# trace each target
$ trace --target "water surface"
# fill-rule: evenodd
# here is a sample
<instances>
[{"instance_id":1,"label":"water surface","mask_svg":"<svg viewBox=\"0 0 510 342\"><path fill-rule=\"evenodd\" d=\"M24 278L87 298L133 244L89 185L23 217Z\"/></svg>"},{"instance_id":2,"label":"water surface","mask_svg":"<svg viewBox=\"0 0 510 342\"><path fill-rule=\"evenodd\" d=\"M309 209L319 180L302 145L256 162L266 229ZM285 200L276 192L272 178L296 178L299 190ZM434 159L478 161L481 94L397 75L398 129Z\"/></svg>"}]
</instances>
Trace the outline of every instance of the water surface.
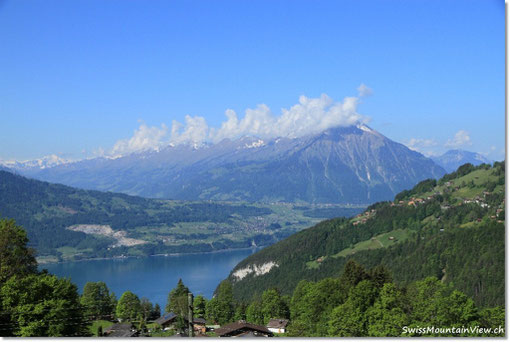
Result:
<instances>
[{"instance_id":1,"label":"water surface","mask_svg":"<svg viewBox=\"0 0 510 342\"><path fill-rule=\"evenodd\" d=\"M141 298L146 297L153 303L158 303L164 309L169 291L173 289L181 277L187 287L193 292L195 296L201 294L210 299L216 287L221 280L225 279L236 264L246 257L254 253L258 249L242 249L211 253L188 254L171 256L156 256L141 258L133 258L102 260L95 260L41 265L40 269L45 268L51 273L61 277L69 277L78 286L80 294L86 282L93 281L104 281L110 290L115 292L118 299L123 292L128 290L133 292Z\"/></svg>"}]
</instances>

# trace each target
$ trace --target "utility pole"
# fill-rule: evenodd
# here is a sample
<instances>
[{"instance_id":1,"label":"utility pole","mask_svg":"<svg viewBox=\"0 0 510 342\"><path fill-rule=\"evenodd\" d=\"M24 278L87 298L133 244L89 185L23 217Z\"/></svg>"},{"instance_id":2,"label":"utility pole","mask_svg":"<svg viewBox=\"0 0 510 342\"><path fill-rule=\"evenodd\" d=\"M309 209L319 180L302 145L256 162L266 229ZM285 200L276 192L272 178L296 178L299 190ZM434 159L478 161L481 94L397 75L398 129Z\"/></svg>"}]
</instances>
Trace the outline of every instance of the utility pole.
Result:
<instances>
[{"instance_id":1,"label":"utility pole","mask_svg":"<svg viewBox=\"0 0 510 342\"><path fill-rule=\"evenodd\" d=\"M193 295L190 291L188 294L188 337L194 337L193 317Z\"/></svg>"}]
</instances>

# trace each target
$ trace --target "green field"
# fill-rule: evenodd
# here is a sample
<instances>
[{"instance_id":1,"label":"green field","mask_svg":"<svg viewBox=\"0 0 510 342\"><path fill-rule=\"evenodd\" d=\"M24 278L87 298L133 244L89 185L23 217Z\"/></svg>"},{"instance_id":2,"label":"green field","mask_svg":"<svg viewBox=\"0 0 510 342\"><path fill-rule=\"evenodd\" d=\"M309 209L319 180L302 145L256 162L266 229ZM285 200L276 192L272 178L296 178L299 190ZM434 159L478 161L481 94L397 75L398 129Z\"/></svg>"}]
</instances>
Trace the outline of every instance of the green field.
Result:
<instances>
[{"instance_id":1,"label":"green field","mask_svg":"<svg viewBox=\"0 0 510 342\"><path fill-rule=\"evenodd\" d=\"M382 234L378 235L368 240L360 242L352 246L352 248L348 248L344 249L338 253L330 256L326 256L322 257L322 261L323 261L330 257L335 258L342 257L346 257L354 254L360 251L367 250L371 250L381 248L385 248L394 244L405 241L409 238L411 231L407 229L398 229ZM320 267L321 261L313 260L306 263L307 268L312 269L316 269Z\"/></svg>"},{"instance_id":2,"label":"green field","mask_svg":"<svg viewBox=\"0 0 510 342\"><path fill-rule=\"evenodd\" d=\"M101 326L103 332L108 328L114 324L114 323L109 321L103 320L95 320L97 321L93 321L89 328L90 333L95 337L98 337L97 332L98 332L98 328Z\"/></svg>"},{"instance_id":3,"label":"green field","mask_svg":"<svg viewBox=\"0 0 510 342\"><path fill-rule=\"evenodd\" d=\"M344 257L355 253L362 250L365 250L381 248L385 248L399 242L405 241L409 237L410 231L406 229L398 229L390 232L378 235L374 237L369 240L363 241L356 244L351 248L347 248L332 256L333 257Z\"/></svg>"}]
</instances>

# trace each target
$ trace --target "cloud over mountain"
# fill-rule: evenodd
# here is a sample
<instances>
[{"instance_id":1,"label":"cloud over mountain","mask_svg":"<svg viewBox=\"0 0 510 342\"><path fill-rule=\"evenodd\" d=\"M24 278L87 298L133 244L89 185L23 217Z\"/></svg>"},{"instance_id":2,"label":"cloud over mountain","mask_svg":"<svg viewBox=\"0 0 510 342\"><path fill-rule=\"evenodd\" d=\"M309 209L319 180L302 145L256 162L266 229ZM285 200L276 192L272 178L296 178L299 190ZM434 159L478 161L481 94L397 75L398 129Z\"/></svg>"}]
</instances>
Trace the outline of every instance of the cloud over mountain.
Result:
<instances>
[{"instance_id":1,"label":"cloud over mountain","mask_svg":"<svg viewBox=\"0 0 510 342\"><path fill-rule=\"evenodd\" d=\"M361 97L370 95L373 91L362 83L358 89L359 97L346 97L340 102L335 102L332 98L324 94L317 98L311 98L304 96L300 96L298 103L287 109L282 109L279 115L272 112L266 104L260 104L255 108L246 109L243 117L239 117L237 113L230 108L225 111L226 120L217 128L209 126L204 117L186 115L184 124L174 120L169 131L166 125L149 127L143 122L131 138L117 141L111 151L111 155L118 156L149 149L156 149L163 146L185 144L201 145L207 142L215 143L227 138L234 139L244 136L256 136L262 138L268 138L284 137L295 138L320 132L332 127L347 126L368 122L369 118L358 113L357 108Z\"/></svg>"},{"instance_id":2,"label":"cloud over mountain","mask_svg":"<svg viewBox=\"0 0 510 342\"><path fill-rule=\"evenodd\" d=\"M438 156L446 152L446 149L457 149L468 146L472 145L470 134L464 130L458 130L452 138L450 138L445 142L440 142L435 139L421 138L412 138L404 143L407 147L411 149L419 152L429 157L434 156Z\"/></svg>"},{"instance_id":3,"label":"cloud over mountain","mask_svg":"<svg viewBox=\"0 0 510 342\"><path fill-rule=\"evenodd\" d=\"M463 130L459 130L455 135L453 139L449 139L445 144L445 147L453 148L457 148L465 146L468 146L472 144L470 136L468 132Z\"/></svg>"},{"instance_id":4,"label":"cloud over mountain","mask_svg":"<svg viewBox=\"0 0 510 342\"><path fill-rule=\"evenodd\" d=\"M163 144L168 131L167 125L162 124L160 129L158 126L148 127L145 123L141 123L140 127L134 131L133 136L129 139L123 139L116 142L111 152L112 155L122 155L134 152L157 147Z\"/></svg>"}]
</instances>

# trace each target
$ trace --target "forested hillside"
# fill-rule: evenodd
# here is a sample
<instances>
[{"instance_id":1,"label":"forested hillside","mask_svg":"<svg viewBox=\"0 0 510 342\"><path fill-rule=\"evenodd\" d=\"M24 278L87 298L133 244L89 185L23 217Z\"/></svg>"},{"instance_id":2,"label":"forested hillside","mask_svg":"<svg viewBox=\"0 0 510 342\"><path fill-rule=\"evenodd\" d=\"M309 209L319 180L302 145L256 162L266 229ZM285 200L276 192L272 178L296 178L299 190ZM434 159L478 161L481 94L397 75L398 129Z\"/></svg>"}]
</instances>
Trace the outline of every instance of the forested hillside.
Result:
<instances>
[{"instance_id":1,"label":"forested hillside","mask_svg":"<svg viewBox=\"0 0 510 342\"><path fill-rule=\"evenodd\" d=\"M31 246L37 250L39 260L55 261L59 260L128 255L147 255L163 253L206 252L230 248L244 248L271 244L334 213L344 213L349 216L363 209L337 207L325 208L282 204L266 205L238 203L192 202L148 199L116 193L83 190L29 179L0 169L0 217L13 218L27 230Z\"/></svg>"},{"instance_id":2,"label":"forested hillside","mask_svg":"<svg viewBox=\"0 0 510 342\"><path fill-rule=\"evenodd\" d=\"M425 180L410 190L404 191L397 195L394 201L377 203L371 206L363 213L350 219L342 218L328 220L300 232L245 259L235 267L228 279L232 282L235 298L247 301L267 289L276 287L286 294L291 294L300 280L316 281L328 277L338 276L349 259L354 259L367 268L383 265L389 269L398 284L405 285L428 276L434 276L464 292L481 307L504 305L505 233L504 221L505 217L504 202L505 167L503 161L492 166L485 164L475 167L470 164L463 165L456 172L446 175L439 180Z\"/></svg>"}]
</instances>

